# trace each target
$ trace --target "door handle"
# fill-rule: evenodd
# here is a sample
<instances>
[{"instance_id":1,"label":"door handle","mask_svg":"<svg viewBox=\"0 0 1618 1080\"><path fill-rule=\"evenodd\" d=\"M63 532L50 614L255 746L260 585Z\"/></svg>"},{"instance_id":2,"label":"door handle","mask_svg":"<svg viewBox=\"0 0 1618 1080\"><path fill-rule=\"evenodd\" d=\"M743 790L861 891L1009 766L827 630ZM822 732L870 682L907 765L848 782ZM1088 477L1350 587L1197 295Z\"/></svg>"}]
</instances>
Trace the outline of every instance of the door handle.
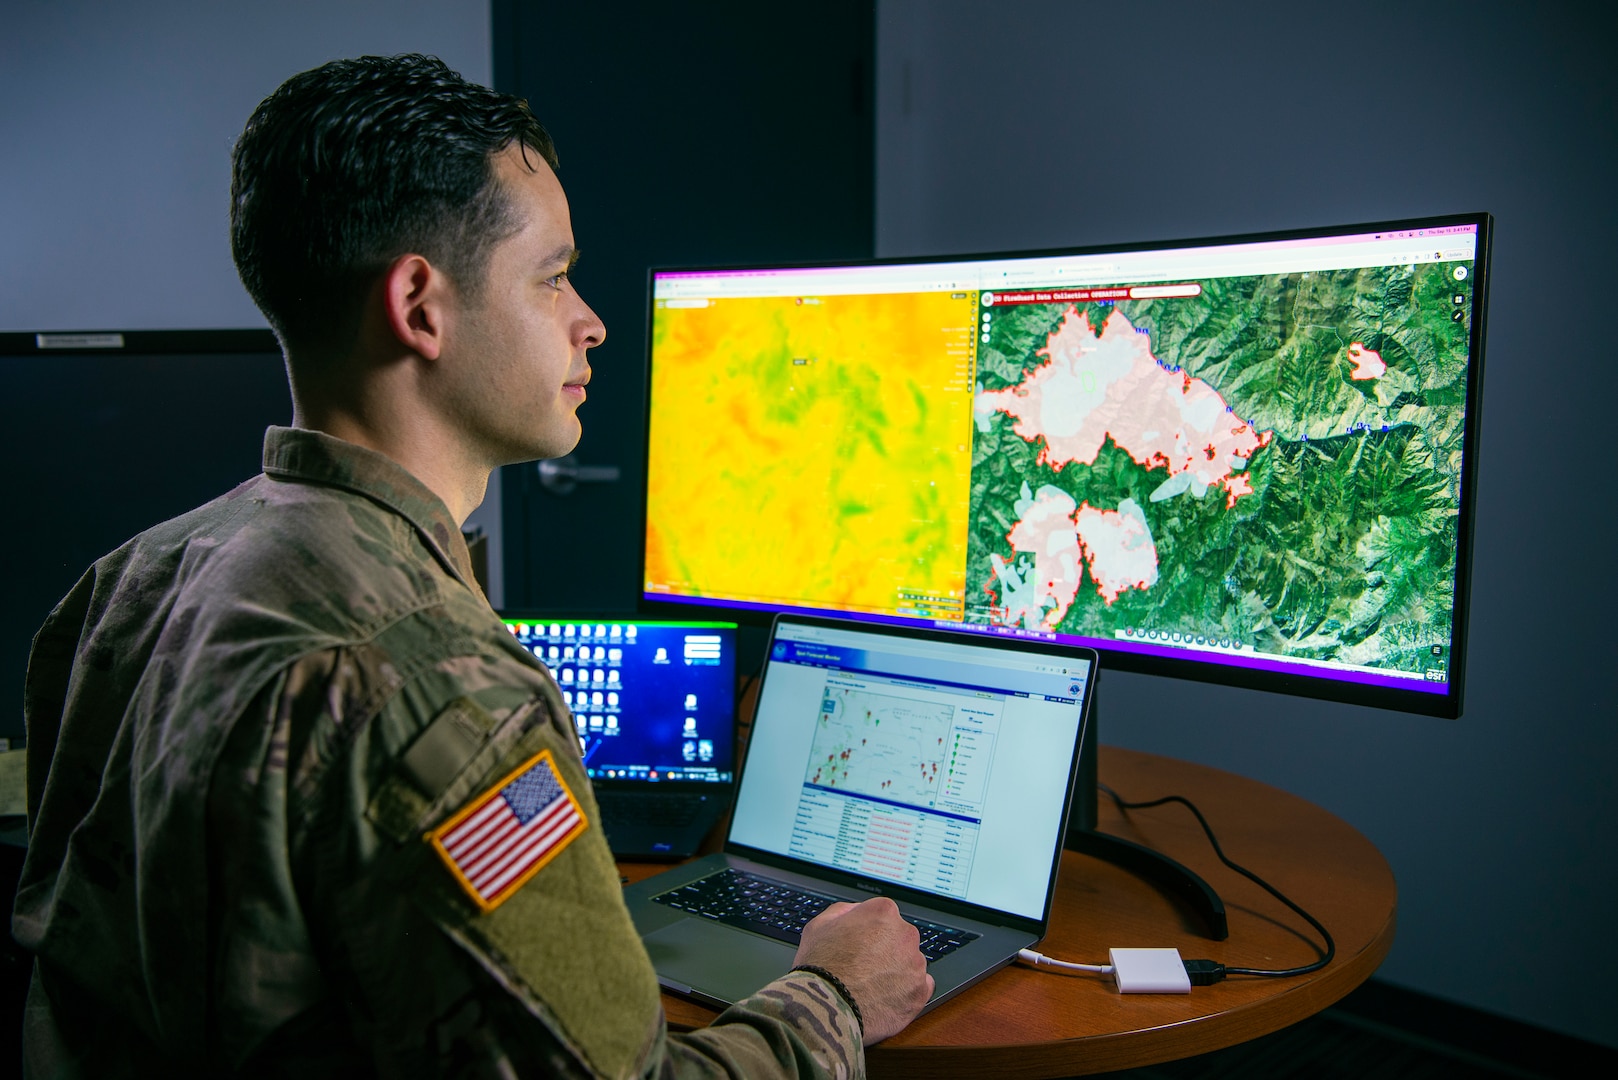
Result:
<instances>
[{"instance_id":1,"label":"door handle","mask_svg":"<svg viewBox=\"0 0 1618 1080\"><path fill-rule=\"evenodd\" d=\"M553 495L562 496L570 495L580 483L611 483L620 480L621 472L619 466L609 465L586 466L578 464L575 455L569 454L561 458L541 461L536 464L541 485Z\"/></svg>"}]
</instances>

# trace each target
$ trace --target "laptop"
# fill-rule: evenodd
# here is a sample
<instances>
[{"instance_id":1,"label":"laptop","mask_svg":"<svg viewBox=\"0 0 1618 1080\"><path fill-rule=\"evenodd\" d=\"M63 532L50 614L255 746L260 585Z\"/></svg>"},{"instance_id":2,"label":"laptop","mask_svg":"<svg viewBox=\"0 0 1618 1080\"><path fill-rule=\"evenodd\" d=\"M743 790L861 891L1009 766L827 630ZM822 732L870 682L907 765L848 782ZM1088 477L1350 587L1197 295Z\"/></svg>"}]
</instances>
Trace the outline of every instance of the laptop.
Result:
<instances>
[{"instance_id":1,"label":"laptop","mask_svg":"<svg viewBox=\"0 0 1618 1080\"><path fill-rule=\"evenodd\" d=\"M612 852L619 858L674 859L694 854L730 803L734 788L736 653L736 624L692 621L649 621L612 617L507 615L501 618L519 642L550 668L573 712L585 763L601 813L601 824Z\"/></svg>"},{"instance_id":2,"label":"laptop","mask_svg":"<svg viewBox=\"0 0 1618 1080\"><path fill-rule=\"evenodd\" d=\"M1098 671L1098 655L1089 649L1007 636L885 626L784 614L775 620L734 810L723 850L626 887L625 898L663 987L715 1007L731 1005L791 969L801 923L832 902L889 895L919 931L935 983L930 1009L1004 965L1046 933L1080 748Z\"/></svg>"}]
</instances>

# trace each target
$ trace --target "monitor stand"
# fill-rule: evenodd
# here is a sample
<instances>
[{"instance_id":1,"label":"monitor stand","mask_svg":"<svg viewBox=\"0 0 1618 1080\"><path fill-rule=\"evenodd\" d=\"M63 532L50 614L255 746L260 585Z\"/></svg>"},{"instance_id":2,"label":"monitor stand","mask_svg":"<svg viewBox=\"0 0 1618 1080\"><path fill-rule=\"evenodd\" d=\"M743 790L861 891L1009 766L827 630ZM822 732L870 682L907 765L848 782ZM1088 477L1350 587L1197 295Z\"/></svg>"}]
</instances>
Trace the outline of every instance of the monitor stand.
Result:
<instances>
[{"instance_id":1,"label":"monitor stand","mask_svg":"<svg viewBox=\"0 0 1618 1080\"><path fill-rule=\"evenodd\" d=\"M1142 877L1191 910L1199 920L1207 937L1221 941L1229 937L1225 908L1219 895L1195 872L1161 853L1124 839L1097 831L1098 813L1098 787L1097 754L1099 719L1099 685L1094 692L1089 720L1082 738L1079 766L1064 846L1069 850L1100 859Z\"/></svg>"}]
</instances>

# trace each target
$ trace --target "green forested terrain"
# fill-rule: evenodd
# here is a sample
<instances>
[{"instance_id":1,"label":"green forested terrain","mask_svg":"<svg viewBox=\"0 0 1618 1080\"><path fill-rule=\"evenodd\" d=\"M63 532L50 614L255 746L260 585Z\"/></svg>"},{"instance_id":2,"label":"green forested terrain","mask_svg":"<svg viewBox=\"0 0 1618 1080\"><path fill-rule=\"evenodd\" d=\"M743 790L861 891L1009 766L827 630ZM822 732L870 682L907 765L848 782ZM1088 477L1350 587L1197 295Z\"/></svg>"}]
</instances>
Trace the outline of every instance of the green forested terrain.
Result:
<instances>
[{"instance_id":1,"label":"green forested terrain","mask_svg":"<svg viewBox=\"0 0 1618 1080\"><path fill-rule=\"evenodd\" d=\"M1270 653L1413 670L1435 666L1434 644L1448 651L1453 605L1454 553L1467 355L1467 326L1453 319L1454 263L1208 280L1198 298L1091 304L1088 318L1096 329L1116 310L1150 334L1153 356L1213 385L1240 418L1273 435L1247 466L1253 491L1228 510L1222 489L1150 502L1167 472L1142 468L1109 440L1091 465L1071 463L1059 470L1036 463L1041 447L1014 434L1012 418L997 412L974 440L967 594L986 605L1001 592L988 557L995 552L1026 572L1033 560L1014 556L1007 539L1022 486L1054 485L1096 508L1113 509L1130 497L1145 511L1158 552L1159 582L1148 591L1126 590L1109 608L1088 575L1060 630L1103 637L1130 626L1242 641ZM979 379L985 391L1017 385L1045 360L1037 355L1068 304L1010 306L995 312L989 344L980 352ZM1353 341L1379 353L1388 370L1380 379L1354 381L1347 349Z\"/></svg>"}]
</instances>

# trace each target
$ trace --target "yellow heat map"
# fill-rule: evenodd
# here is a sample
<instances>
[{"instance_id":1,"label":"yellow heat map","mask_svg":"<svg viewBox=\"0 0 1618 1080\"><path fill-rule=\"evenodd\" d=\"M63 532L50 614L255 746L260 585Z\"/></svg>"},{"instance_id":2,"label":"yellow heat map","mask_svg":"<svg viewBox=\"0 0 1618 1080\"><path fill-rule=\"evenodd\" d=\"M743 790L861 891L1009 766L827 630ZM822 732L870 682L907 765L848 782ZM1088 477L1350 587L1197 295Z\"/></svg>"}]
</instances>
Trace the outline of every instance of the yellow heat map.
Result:
<instances>
[{"instance_id":1,"label":"yellow heat map","mask_svg":"<svg viewBox=\"0 0 1618 1080\"><path fill-rule=\"evenodd\" d=\"M720 299L699 307L654 306L646 566L646 591L848 610L958 616L964 595L977 305L975 292Z\"/></svg>"}]
</instances>

